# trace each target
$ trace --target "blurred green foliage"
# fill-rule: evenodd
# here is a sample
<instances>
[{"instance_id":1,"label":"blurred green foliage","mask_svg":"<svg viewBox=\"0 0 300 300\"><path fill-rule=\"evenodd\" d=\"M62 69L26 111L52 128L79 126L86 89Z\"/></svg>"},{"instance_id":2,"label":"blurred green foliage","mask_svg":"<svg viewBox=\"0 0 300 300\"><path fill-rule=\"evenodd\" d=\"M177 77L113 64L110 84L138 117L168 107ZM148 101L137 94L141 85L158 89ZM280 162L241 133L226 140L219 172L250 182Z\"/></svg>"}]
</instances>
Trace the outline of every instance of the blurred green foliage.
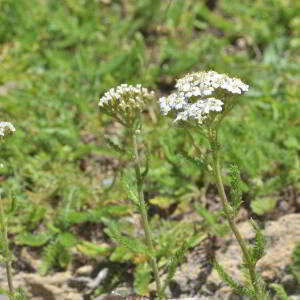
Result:
<instances>
[{"instance_id":1,"label":"blurred green foliage","mask_svg":"<svg viewBox=\"0 0 300 300\"><path fill-rule=\"evenodd\" d=\"M247 202L256 199L251 208L259 215L264 215L276 206L268 202L286 186L299 187L300 171L299 152L300 148L299 113L300 78L299 74L300 60L300 2L291 0L243 1L220 0L215 1L170 0L166 1L59 0L0 0L0 119L14 123L18 133L1 148L1 158L5 165L0 171L1 185L4 201L9 198L9 192L13 191L16 196L15 216L10 227L16 243L33 247L47 245L45 257L51 252L48 265L63 267L70 261L68 255L71 245L91 258L100 253L113 261L131 260L138 265L144 259L136 260L118 247L108 243L102 220L103 214L112 221L125 216L132 216L135 210L128 200L118 176L129 163L128 159L109 147L103 138L108 135L116 145L126 145L128 141L122 130L106 116L99 116L97 109L98 98L108 89L122 83L140 83L157 90L157 97L171 91L177 78L189 71L211 69L239 77L250 86L250 91L244 96L241 104L226 120L221 131L221 142L226 174L230 171L229 164L233 162L239 166L243 183L241 188ZM202 201L210 181L209 172L188 162L187 157L196 154L184 130L177 130L158 114L158 107L155 103L145 115L145 123L141 138L151 153L149 174L145 182L146 200L161 196L165 201L155 201L150 206L155 242L160 248L158 258L176 251L171 236L170 222L166 220L170 213L183 213L189 209L192 201ZM149 269L139 266L137 270L142 275L134 282L143 289L149 280ZM60 259L50 248L55 244L67 251ZM206 142L194 132L194 139L205 154ZM134 226L127 221L127 233L135 233ZM66 233L72 233L73 243L65 243ZM185 234L179 234L178 242L185 239ZM161 223L158 231L157 222Z\"/></svg>"}]
</instances>

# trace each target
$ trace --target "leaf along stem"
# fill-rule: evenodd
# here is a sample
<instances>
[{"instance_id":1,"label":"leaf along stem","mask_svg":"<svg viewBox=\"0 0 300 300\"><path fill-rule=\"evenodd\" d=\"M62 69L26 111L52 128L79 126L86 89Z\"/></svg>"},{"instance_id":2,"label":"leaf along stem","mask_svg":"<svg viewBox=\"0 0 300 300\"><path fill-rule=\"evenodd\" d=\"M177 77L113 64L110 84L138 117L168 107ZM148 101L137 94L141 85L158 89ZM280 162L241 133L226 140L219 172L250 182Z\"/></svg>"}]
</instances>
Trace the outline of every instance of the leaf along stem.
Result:
<instances>
[{"instance_id":1,"label":"leaf along stem","mask_svg":"<svg viewBox=\"0 0 300 300\"><path fill-rule=\"evenodd\" d=\"M217 130L214 130L210 136L209 140L212 152L213 164L213 168L215 176L216 183L218 191L222 204L225 215L230 227L236 238L242 251L250 276L252 285L255 290L256 299L260 300L260 289L258 285L256 273L255 268L255 264L253 264L248 250L244 239L243 238L236 225L234 218L230 212L230 206L225 192L221 174L219 158L219 148L217 136Z\"/></svg>"},{"instance_id":2,"label":"leaf along stem","mask_svg":"<svg viewBox=\"0 0 300 300\"><path fill-rule=\"evenodd\" d=\"M5 218L2 200L1 196L0 198L0 226L1 226L0 230L2 231L3 239L4 255L6 272L7 276L7 280L9 289L9 299L11 300L15 300L13 282L12 274L10 257L8 257L9 249L8 241L7 236L7 228L5 222Z\"/></svg>"},{"instance_id":3,"label":"leaf along stem","mask_svg":"<svg viewBox=\"0 0 300 300\"><path fill-rule=\"evenodd\" d=\"M152 240L151 233L148 221L147 210L144 198L143 189L144 178L141 173L141 169L139 156L137 146L137 141L136 134L133 130L131 134L132 136L132 144L134 156L135 170L137 182L139 202L139 207L141 215L146 241L148 247L151 253L153 253L154 249ZM158 269L157 263L155 257L150 257L150 262L153 272L156 283L157 292L160 299L163 297L162 292Z\"/></svg>"}]
</instances>

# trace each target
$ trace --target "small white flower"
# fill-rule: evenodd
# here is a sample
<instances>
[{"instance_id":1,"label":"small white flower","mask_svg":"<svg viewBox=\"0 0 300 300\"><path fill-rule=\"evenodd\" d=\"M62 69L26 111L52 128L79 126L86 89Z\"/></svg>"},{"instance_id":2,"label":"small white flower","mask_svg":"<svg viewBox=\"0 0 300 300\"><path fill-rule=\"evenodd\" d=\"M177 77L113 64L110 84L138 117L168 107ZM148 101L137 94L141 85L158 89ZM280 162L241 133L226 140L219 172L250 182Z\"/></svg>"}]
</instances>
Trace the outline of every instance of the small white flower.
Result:
<instances>
[{"instance_id":1,"label":"small white flower","mask_svg":"<svg viewBox=\"0 0 300 300\"><path fill-rule=\"evenodd\" d=\"M195 95L191 95L191 91L197 91L197 96L205 95L206 96L211 95L215 90L219 88L224 89L232 93L236 93L240 94L244 92L248 91L248 85L244 84L240 79L236 78L231 78L225 74L219 74L214 71L209 71L207 72L203 72L193 73L189 74L178 80L175 87L180 91L188 94L184 94L188 98Z\"/></svg>"},{"instance_id":2,"label":"small white flower","mask_svg":"<svg viewBox=\"0 0 300 300\"><path fill-rule=\"evenodd\" d=\"M16 130L14 126L9 122L0 122L0 136L5 137L6 134L9 133L14 133Z\"/></svg>"},{"instance_id":3,"label":"small white flower","mask_svg":"<svg viewBox=\"0 0 300 300\"><path fill-rule=\"evenodd\" d=\"M192 104L187 104L183 112L178 113L176 118L173 123L183 120L185 121L189 119L195 120L199 123L197 124L202 124L205 119L206 119L208 114L213 111L218 112L222 111L222 107L224 104L221 100L213 98L206 98L208 99L203 99L196 102Z\"/></svg>"},{"instance_id":4,"label":"small white flower","mask_svg":"<svg viewBox=\"0 0 300 300\"><path fill-rule=\"evenodd\" d=\"M111 115L118 115L125 118L130 119L135 117L137 112L139 111L141 112L154 98L154 91L149 91L140 84L134 86L126 84L122 84L114 88L113 88L106 92L100 99L99 103L100 109L104 110Z\"/></svg>"},{"instance_id":5,"label":"small white flower","mask_svg":"<svg viewBox=\"0 0 300 300\"><path fill-rule=\"evenodd\" d=\"M188 119L188 113L187 111L183 111L183 112L178 113L176 119L174 120L174 124L175 123L182 120L185 121Z\"/></svg>"},{"instance_id":6,"label":"small white flower","mask_svg":"<svg viewBox=\"0 0 300 300\"><path fill-rule=\"evenodd\" d=\"M186 101L184 96L181 95L183 94L177 94L175 93L168 96L169 97L164 97L160 98L160 107L163 114L166 115L172 110L175 109L175 110L179 110L183 109L188 102Z\"/></svg>"},{"instance_id":7,"label":"small white flower","mask_svg":"<svg viewBox=\"0 0 300 300\"><path fill-rule=\"evenodd\" d=\"M241 94L248 91L248 86L239 79L237 78L231 78L225 74L219 74L214 71L210 71L206 72L198 72L189 74L177 80L175 87L176 87L176 91L168 96L159 99L161 111L164 115L168 115L171 112L175 113L175 117L174 122L193 120L197 121L198 124L202 124L208 117L211 112L221 112L226 106L227 103L213 97L206 98L209 96L213 96L215 92L219 95L218 91L224 91L233 94Z\"/></svg>"}]
</instances>

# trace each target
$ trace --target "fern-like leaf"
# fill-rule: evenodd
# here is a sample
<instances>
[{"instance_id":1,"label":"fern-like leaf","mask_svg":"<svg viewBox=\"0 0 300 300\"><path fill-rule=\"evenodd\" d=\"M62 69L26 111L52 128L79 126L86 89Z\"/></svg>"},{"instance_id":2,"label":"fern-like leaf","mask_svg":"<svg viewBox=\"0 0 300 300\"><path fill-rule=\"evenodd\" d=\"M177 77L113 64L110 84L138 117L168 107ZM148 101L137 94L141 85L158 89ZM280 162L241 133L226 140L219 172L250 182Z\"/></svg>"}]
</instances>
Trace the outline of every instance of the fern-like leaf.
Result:
<instances>
[{"instance_id":1,"label":"fern-like leaf","mask_svg":"<svg viewBox=\"0 0 300 300\"><path fill-rule=\"evenodd\" d=\"M142 263L144 264L139 264L136 269L134 275L134 289L139 293L137 294L142 294L142 295L148 292L148 288L152 278L151 274L152 272L152 270L149 264L147 263Z\"/></svg>"},{"instance_id":2,"label":"fern-like leaf","mask_svg":"<svg viewBox=\"0 0 300 300\"><path fill-rule=\"evenodd\" d=\"M106 142L112 149L114 151L122 156L133 156L131 155L133 154L128 151L124 149L123 149L113 141L110 139L106 137L105 140Z\"/></svg>"},{"instance_id":3,"label":"fern-like leaf","mask_svg":"<svg viewBox=\"0 0 300 300\"><path fill-rule=\"evenodd\" d=\"M252 226L256 233L255 238L256 243L251 252L251 258L253 263L256 264L258 260L262 258L265 254L266 239L264 237L259 227L253 219L250 219L250 222Z\"/></svg>"},{"instance_id":4,"label":"fern-like leaf","mask_svg":"<svg viewBox=\"0 0 300 300\"><path fill-rule=\"evenodd\" d=\"M70 252L67 248L63 247L61 247L61 250L58 257L58 263L60 267L65 268L68 266L71 261L72 256L71 258Z\"/></svg>"},{"instance_id":5,"label":"fern-like leaf","mask_svg":"<svg viewBox=\"0 0 300 300\"><path fill-rule=\"evenodd\" d=\"M75 206L76 198L77 193L78 195L78 189L76 186L72 186L67 190L58 212L56 219L56 222L59 228L65 231L71 226L71 223L69 219L69 215Z\"/></svg>"},{"instance_id":6,"label":"fern-like leaf","mask_svg":"<svg viewBox=\"0 0 300 300\"><path fill-rule=\"evenodd\" d=\"M185 252L188 248L188 244L184 242L182 246L171 256L170 261L168 267L168 271L166 280L162 289L162 291L163 293L174 276L177 268L183 261Z\"/></svg>"},{"instance_id":7,"label":"fern-like leaf","mask_svg":"<svg viewBox=\"0 0 300 300\"><path fill-rule=\"evenodd\" d=\"M26 300L28 299L24 292L22 288L19 287L15 293L15 295L14 295L16 300Z\"/></svg>"},{"instance_id":8,"label":"fern-like leaf","mask_svg":"<svg viewBox=\"0 0 300 300\"><path fill-rule=\"evenodd\" d=\"M6 219L3 218L5 217L1 215L0 218L2 218L0 226L0 259L6 261L10 261L12 258L12 253L9 248L7 237L7 228ZM1 257L2 255L2 259Z\"/></svg>"},{"instance_id":9,"label":"fern-like leaf","mask_svg":"<svg viewBox=\"0 0 300 300\"><path fill-rule=\"evenodd\" d=\"M143 254L152 259L153 255L147 247L147 246L138 240L138 239L122 235L120 231L116 222L107 218L103 217L104 218L101 218L102 222L109 228L105 232L109 235L111 239L116 241L118 243L123 247L129 250L134 253L141 254Z\"/></svg>"},{"instance_id":10,"label":"fern-like leaf","mask_svg":"<svg viewBox=\"0 0 300 300\"><path fill-rule=\"evenodd\" d=\"M149 148L147 147L145 152L146 156L145 166L145 170L144 170L141 175L143 182L144 180L147 175L149 171L149 167L150 153Z\"/></svg>"},{"instance_id":11,"label":"fern-like leaf","mask_svg":"<svg viewBox=\"0 0 300 300\"><path fill-rule=\"evenodd\" d=\"M212 232L217 235L222 237L223 236L229 231L229 228L227 224L219 224L218 221L218 216L216 216L209 211L205 208L200 206L196 206L195 208L197 213L204 219L204 227L205 227Z\"/></svg>"},{"instance_id":12,"label":"fern-like leaf","mask_svg":"<svg viewBox=\"0 0 300 300\"><path fill-rule=\"evenodd\" d=\"M31 205L29 205L27 213L24 216L24 222L29 231L35 228L41 221L43 219L46 212L46 208L43 206L35 204Z\"/></svg>"},{"instance_id":13,"label":"fern-like leaf","mask_svg":"<svg viewBox=\"0 0 300 300\"><path fill-rule=\"evenodd\" d=\"M255 300L257 299L262 300L270 300L268 292L266 290L266 286L264 281L259 274L256 273L256 277L255 282L252 282L251 277L249 271L249 267L248 267L244 257L243 258L244 262L242 265L242 270L244 282L244 285L247 287L252 287L253 291L255 291L256 295L256 296ZM251 255L251 250L250 253Z\"/></svg>"},{"instance_id":14,"label":"fern-like leaf","mask_svg":"<svg viewBox=\"0 0 300 300\"><path fill-rule=\"evenodd\" d=\"M277 297L281 300L290 300L290 299L282 286L278 284L271 284L270 286L275 290L276 294Z\"/></svg>"},{"instance_id":15,"label":"fern-like leaf","mask_svg":"<svg viewBox=\"0 0 300 300\"><path fill-rule=\"evenodd\" d=\"M134 179L133 175L129 172L128 171L123 173L121 181L124 189L127 193L129 198L134 204L138 206L140 205L139 200L138 194L136 181Z\"/></svg>"},{"instance_id":16,"label":"fern-like leaf","mask_svg":"<svg viewBox=\"0 0 300 300\"><path fill-rule=\"evenodd\" d=\"M205 160L198 158L193 157L189 155L186 151L182 150L179 150L179 154L178 155L180 158L193 165L197 168L206 170L207 168L207 162Z\"/></svg>"},{"instance_id":17,"label":"fern-like leaf","mask_svg":"<svg viewBox=\"0 0 300 300\"><path fill-rule=\"evenodd\" d=\"M230 286L236 293L240 295L249 297L251 299L256 299L255 292L252 288L248 287L244 287L235 281L224 269L220 264L218 264L216 260L215 260L213 264L215 268L222 280Z\"/></svg>"},{"instance_id":18,"label":"fern-like leaf","mask_svg":"<svg viewBox=\"0 0 300 300\"><path fill-rule=\"evenodd\" d=\"M43 262L40 269L40 273L43 275L46 275L51 268L56 265L57 261L58 261L59 255L61 251L61 246L56 240L51 243L44 249L43 256Z\"/></svg>"},{"instance_id":19,"label":"fern-like leaf","mask_svg":"<svg viewBox=\"0 0 300 300\"><path fill-rule=\"evenodd\" d=\"M241 188L242 184L238 167L235 165L231 165L230 169L230 173L231 181L230 179L231 185L231 205L234 211L235 216L236 215L240 206L242 203L242 190Z\"/></svg>"}]
</instances>

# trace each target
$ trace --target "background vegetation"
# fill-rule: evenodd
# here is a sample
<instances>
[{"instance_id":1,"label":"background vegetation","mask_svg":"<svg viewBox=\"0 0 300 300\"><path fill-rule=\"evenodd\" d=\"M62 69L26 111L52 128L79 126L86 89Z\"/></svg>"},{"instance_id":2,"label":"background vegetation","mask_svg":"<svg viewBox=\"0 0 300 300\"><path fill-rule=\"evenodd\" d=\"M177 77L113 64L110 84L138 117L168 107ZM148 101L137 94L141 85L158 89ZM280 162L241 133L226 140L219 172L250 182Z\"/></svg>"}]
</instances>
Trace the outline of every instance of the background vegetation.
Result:
<instances>
[{"instance_id":1,"label":"background vegetation","mask_svg":"<svg viewBox=\"0 0 300 300\"><path fill-rule=\"evenodd\" d=\"M129 269L136 269L134 284L141 292L147 290L149 271L144 265L145 257L133 255L108 240L106 222L116 222L124 234L139 235L141 231L135 211L122 186L119 175L130 162L108 146L104 137L109 136L119 145L129 143L121 128L109 118L98 113L98 100L105 91L121 83L140 83L157 91L157 98L173 89L176 79L189 71L210 69L238 77L251 86L250 90L243 98L242 104L224 122L221 138L225 163L225 174L229 162L236 162L240 166L243 183L243 205L250 215L262 221L275 218L291 211L300 211L293 195L299 190L300 168L299 158L300 142L299 120L300 68L300 2L291 0L242 1L222 0L193 1L189 0L152 1L76 0L0 0L0 120L13 122L18 132L2 147L1 154L4 166L0 171L2 200L13 217L10 222L10 234L15 255L24 247L29 247L35 257L43 260L36 270L44 274L67 268L73 269L90 261L118 266L114 276L108 280L105 290L110 290L122 282ZM190 164L179 155L179 149L192 153L188 137L159 116L158 104L154 104L145 114L145 125L142 138L151 152L150 168L145 187L151 220L161 267L166 263L164 259L188 236L194 239L194 245L199 244L208 229L218 232L213 218L206 209L217 212L219 207L215 198L216 190L207 172ZM196 203L203 206L196 211L212 222L201 223L197 229L184 221ZM205 142L195 135L198 143L205 152ZM15 268L22 268L15 262Z\"/></svg>"}]
</instances>

